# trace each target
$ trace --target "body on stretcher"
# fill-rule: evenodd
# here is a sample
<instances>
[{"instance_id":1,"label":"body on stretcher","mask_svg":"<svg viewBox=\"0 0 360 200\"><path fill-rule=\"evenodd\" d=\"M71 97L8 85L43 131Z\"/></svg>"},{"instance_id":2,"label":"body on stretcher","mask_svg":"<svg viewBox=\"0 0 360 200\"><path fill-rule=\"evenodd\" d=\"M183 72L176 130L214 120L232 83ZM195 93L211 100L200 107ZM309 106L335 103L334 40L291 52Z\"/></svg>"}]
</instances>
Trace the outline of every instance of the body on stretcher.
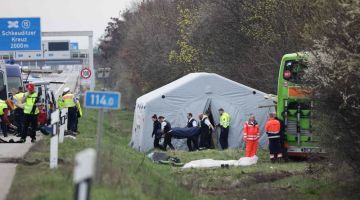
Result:
<instances>
[{"instance_id":1,"label":"body on stretcher","mask_svg":"<svg viewBox=\"0 0 360 200\"><path fill-rule=\"evenodd\" d=\"M194 137L196 137L200 135L200 128L198 127L194 127L186 128L174 127L176 128L172 128L172 130L168 132L171 136L177 139L184 139Z\"/></svg>"}]
</instances>

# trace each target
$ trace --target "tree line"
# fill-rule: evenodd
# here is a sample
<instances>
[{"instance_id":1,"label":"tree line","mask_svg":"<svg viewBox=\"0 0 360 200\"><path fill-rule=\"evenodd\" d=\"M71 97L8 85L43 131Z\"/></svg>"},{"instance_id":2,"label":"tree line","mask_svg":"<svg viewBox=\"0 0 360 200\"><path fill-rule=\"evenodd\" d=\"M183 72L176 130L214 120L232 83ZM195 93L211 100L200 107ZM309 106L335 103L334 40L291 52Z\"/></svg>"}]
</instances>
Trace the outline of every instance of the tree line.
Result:
<instances>
[{"instance_id":1,"label":"tree line","mask_svg":"<svg viewBox=\"0 0 360 200\"><path fill-rule=\"evenodd\" d=\"M119 90L126 89L125 97L125 104L133 107L135 98L140 95L172 81L188 73L203 71L216 73L254 88L271 93L276 93L276 82L281 56L286 53L304 50L305 45L302 34L311 20L311 16L305 13L312 9L306 0L294 1L254 0L200 0L144 0L133 9L124 11L121 18L112 18L99 45L101 64L112 67L114 71L114 83Z\"/></svg>"},{"instance_id":2,"label":"tree line","mask_svg":"<svg viewBox=\"0 0 360 200\"><path fill-rule=\"evenodd\" d=\"M311 51L315 58L310 61L306 76L308 84L313 88L313 97L316 101L317 132L322 136L323 145L327 145L329 153L343 157L359 173L360 165L360 71L359 63L360 57L360 0L187 0L143 0L132 8L123 12L121 18L112 18L98 47L100 53L96 56L98 65L112 67L111 87L123 92L122 102L130 108L134 106L137 97L192 72L213 72L254 88L270 93L276 94L278 72L282 55L302 51Z\"/></svg>"}]
</instances>

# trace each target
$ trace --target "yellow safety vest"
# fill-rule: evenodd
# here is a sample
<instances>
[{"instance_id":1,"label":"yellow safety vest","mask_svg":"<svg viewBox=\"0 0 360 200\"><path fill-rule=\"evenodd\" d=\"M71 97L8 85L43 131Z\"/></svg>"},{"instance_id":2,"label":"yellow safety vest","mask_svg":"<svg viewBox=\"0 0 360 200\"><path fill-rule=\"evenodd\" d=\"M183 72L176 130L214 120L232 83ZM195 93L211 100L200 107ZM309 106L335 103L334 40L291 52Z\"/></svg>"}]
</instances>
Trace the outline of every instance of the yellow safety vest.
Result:
<instances>
[{"instance_id":1,"label":"yellow safety vest","mask_svg":"<svg viewBox=\"0 0 360 200\"><path fill-rule=\"evenodd\" d=\"M8 108L8 107L5 101L4 100L0 100L0 115L3 115L4 113L4 109Z\"/></svg>"},{"instance_id":2,"label":"yellow safety vest","mask_svg":"<svg viewBox=\"0 0 360 200\"><path fill-rule=\"evenodd\" d=\"M77 101L76 104L76 106L78 110L80 116L78 117L82 117L82 111L81 106L79 101Z\"/></svg>"},{"instance_id":3,"label":"yellow safety vest","mask_svg":"<svg viewBox=\"0 0 360 200\"><path fill-rule=\"evenodd\" d=\"M36 100L38 96L39 95L35 92L33 93L28 95L25 102L24 109L24 113L27 114L35 114L35 115L39 113L39 112L37 105L34 113L31 113L32 110L34 106L35 103L36 105Z\"/></svg>"},{"instance_id":4,"label":"yellow safety vest","mask_svg":"<svg viewBox=\"0 0 360 200\"><path fill-rule=\"evenodd\" d=\"M229 127L230 125L230 115L228 113L224 112L223 113L220 117L220 125L225 128Z\"/></svg>"},{"instance_id":5,"label":"yellow safety vest","mask_svg":"<svg viewBox=\"0 0 360 200\"><path fill-rule=\"evenodd\" d=\"M67 108L76 106L76 104L74 100L74 95L70 93L66 93L68 94L63 95L62 99L63 103L63 107Z\"/></svg>"},{"instance_id":6,"label":"yellow safety vest","mask_svg":"<svg viewBox=\"0 0 360 200\"><path fill-rule=\"evenodd\" d=\"M64 103L61 95L60 95L57 100L58 107L60 110L64 107Z\"/></svg>"},{"instance_id":7,"label":"yellow safety vest","mask_svg":"<svg viewBox=\"0 0 360 200\"><path fill-rule=\"evenodd\" d=\"M18 93L13 96L13 101L15 105L15 109L19 107L22 108L21 105L23 105L22 102L23 96L24 98L25 93L21 92ZM20 105L20 106L16 106L16 105Z\"/></svg>"}]
</instances>

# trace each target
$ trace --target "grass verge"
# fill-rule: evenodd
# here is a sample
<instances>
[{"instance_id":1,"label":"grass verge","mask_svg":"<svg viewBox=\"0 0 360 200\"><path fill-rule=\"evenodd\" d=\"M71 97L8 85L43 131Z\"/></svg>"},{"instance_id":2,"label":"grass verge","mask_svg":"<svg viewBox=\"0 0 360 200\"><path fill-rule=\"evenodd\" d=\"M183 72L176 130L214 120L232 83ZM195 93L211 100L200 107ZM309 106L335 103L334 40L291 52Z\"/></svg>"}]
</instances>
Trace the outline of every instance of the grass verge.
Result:
<instances>
[{"instance_id":1,"label":"grass verge","mask_svg":"<svg viewBox=\"0 0 360 200\"><path fill-rule=\"evenodd\" d=\"M267 151L259 151L259 162L256 166L244 167L232 167L228 169L194 169L184 170L175 167L153 163L143 154L128 147L131 135L131 129L133 116L129 111L106 113L104 137L102 147L102 176L101 183L92 185L91 199L165 199L243 199L289 199L316 199L330 197L339 189L331 178L328 171L322 169L318 163L296 162L273 164L268 161ZM60 200L73 198L73 188L72 175L74 164L74 157L76 153L86 148L95 147L96 135L97 112L93 110L86 110L85 116L80 123L80 134L76 140L67 139L64 143L59 145L59 168L55 170L49 169L49 138L46 138L35 145L25 157L26 162L18 165L17 172L8 197L9 200L32 199ZM206 151L192 152L174 151L169 154L180 158L184 162L203 158L226 159L237 159L244 154L242 150L230 150L224 151L208 150Z\"/></svg>"}]
</instances>

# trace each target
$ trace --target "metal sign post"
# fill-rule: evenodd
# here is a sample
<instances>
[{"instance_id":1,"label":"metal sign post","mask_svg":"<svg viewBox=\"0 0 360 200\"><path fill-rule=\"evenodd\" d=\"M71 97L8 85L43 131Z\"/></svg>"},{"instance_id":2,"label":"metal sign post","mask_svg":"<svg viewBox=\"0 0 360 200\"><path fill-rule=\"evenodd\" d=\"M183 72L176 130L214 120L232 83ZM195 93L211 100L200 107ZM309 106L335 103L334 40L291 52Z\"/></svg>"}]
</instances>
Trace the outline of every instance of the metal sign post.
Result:
<instances>
[{"instance_id":1,"label":"metal sign post","mask_svg":"<svg viewBox=\"0 0 360 200\"><path fill-rule=\"evenodd\" d=\"M103 134L103 129L104 113L104 109L99 109L98 114L97 134L96 149L97 160L96 163L96 180L98 183L101 178L101 167L102 169L101 162L101 153L100 151L102 142Z\"/></svg>"},{"instance_id":2,"label":"metal sign post","mask_svg":"<svg viewBox=\"0 0 360 200\"><path fill-rule=\"evenodd\" d=\"M119 92L101 91L87 91L85 94L84 103L84 107L88 108L99 109L98 117L97 132L96 152L97 156L96 167L96 181L100 182L101 172L101 164L100 166L101 160L101 147L103 134L103 130L104 112L107 109L111 109L115 110L120 109L120 103L121 95Z\"/></svg>"}]
</instances>

